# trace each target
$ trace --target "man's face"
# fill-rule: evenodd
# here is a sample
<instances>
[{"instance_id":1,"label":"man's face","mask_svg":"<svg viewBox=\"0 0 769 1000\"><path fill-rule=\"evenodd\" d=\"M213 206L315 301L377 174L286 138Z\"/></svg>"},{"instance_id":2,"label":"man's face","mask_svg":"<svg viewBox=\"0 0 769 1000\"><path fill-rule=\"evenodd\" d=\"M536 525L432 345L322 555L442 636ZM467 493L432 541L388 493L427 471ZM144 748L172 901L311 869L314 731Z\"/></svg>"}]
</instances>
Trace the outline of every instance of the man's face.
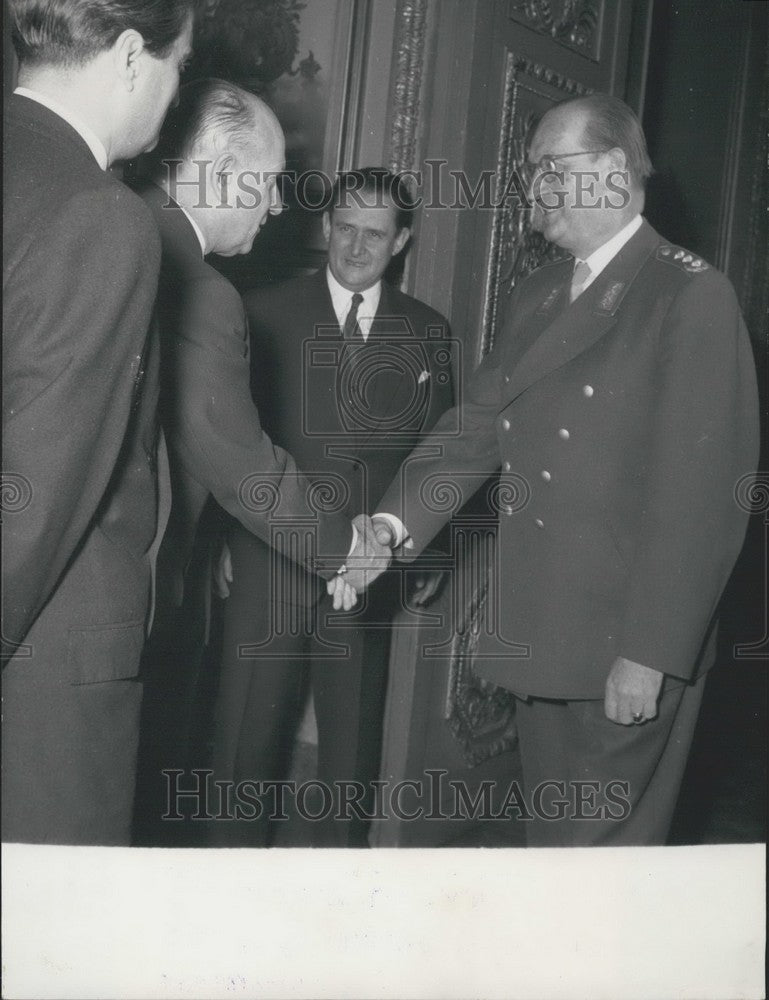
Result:
<instances>
[{"instance_id":1,"label":"man's face","mask_svg":"<svg viewBox=\"0 0 769 1000\"><path fill-rule=\"evenodd\" d=\"M389 205L377 205L370 207L351 206L334 208L323 216L323 231L328 244L328 262L332 275L345 288L353 292L362 292L376 284L383 276L393 256L400 252L409 237L408 228L398 229L396 221L396 209Z\"/></svg>"},{"instance_id":2,"label":"man's face","mask_svg":"<svg viewBox=\"0 0 769 1000\"><path fill-rule=\"evenodd\" d=\"M619 211L607 207L606 175L617 166L609 152L585 152L591 147L584 137L585 112L577 110L569 112L556 110L545 116L534 134L528 157L529 164L535 164L544 158L553 158L558 177L546 174L535 180L530 193L536 199L531 220L534 228L542 232L545 238L573 254L584 259L606 240L619 225ZM559 161L559 154L581 154L567 156ZM616 205L618 198L615 192L612 201Z\"/></svg>"},{"instance_id":3,"label":"man's face","mask_svg":"<svg viewBox=\"0 0 769 1000\"><path fill-rule=\"evenodd\" d=\"M169 108L177 99L180 75L192 52L192 17L187 24L166 56L158 58L145 51L142 55L144 70L137 79L137 102L134 117L133 139L137 153L149 151L157 145L162 125Z\"/></svg>"},{"instance_id":4,"label":"man's face","mask_svg":"<svg viewBox=\"0 0 769 1000\"><path fill-rule=\"evenodd\" d=\"M282 134L276 134L267 155L261 158L262 162L257 162L255 158L245 155L239 156L239 164L227 181L226 199L228 207L221 212L226 223L222 239L223 246L216 252L223 256L233 256L250 252L258 232L269 216L281 214L283 207L278 184L278 178L285 168L285 144Z\"/></svg>"}]
</instances>

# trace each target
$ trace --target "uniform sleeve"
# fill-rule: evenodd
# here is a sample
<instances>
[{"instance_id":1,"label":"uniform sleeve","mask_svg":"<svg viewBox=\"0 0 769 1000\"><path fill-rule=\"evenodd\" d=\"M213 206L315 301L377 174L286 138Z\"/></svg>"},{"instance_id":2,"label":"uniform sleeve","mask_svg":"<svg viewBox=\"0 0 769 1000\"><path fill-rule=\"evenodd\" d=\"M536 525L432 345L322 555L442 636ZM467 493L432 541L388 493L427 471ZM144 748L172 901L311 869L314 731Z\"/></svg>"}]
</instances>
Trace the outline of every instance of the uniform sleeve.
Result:
<instances>
[{"instance_id":1,"label":"uniform sleeve","mask_svg":"<svg viewBox=\"0 0 769 1000\"><path fill-rule=\"evenodd\" d=\"M715 271L693 277L671 306L662 334L655 380L656 396L645 477L646 487L638 543L631 566L631 581L619 651L623 657L684 679L693 673L700 646L742 544L748 516L735 500L735 488L740 477L756 468L758 445L758 415L755 370L751 347L731 285Z\"/></svg>"},{"instance_id":2,"label":"uniform sleeve","mask_svg":"<svg viewBox=\"0 0 769 1000\"><path fill-rule=\"evenodd\" d=\"M211 492L221 507L253 533L294 560L327 577L333 575L344 560L350 548L352 529L349 519L334 510L334 498L303 475L290 455L272 442L263 429L251 394L248 349L245 334L245 317L240 300L214 312L198 299L186 312L179 327L185 332L177 341L174 372L176 404L170 432L171 445L189 472ZM295 541L304 527L306 542Z\"/></svg>"},{"instance_id":3,"label":"uniform sleeve","mask_svg":"<svg viewBox=\"0 0 769 1000\"><path fill-rule=\"evenodd\" d=\"M442 415L430 434L426 435L403 463L396 478L390 485L378 507L378 512L386 513L400 519L413 543L408 555L418 555L450 518L486 481L500 466L496 421L500 408L500 374L496 354L490 354L469 379L463 400Z\"/></svg>"},{"instance_id":4,"label":"uniform sleeve","mask_svg":"<svg viewBox=\"0 0 769 1000\"><path fill-rule=\"evenodd\" d=\"M116 187L70 199L43 234L4 277L4 472L27 496L3 517L4 641L21 642L81 544L107 488L125 436L155 295L159 262L159 238L146 210L129 191Z\"/></svg>"}]
</instances>

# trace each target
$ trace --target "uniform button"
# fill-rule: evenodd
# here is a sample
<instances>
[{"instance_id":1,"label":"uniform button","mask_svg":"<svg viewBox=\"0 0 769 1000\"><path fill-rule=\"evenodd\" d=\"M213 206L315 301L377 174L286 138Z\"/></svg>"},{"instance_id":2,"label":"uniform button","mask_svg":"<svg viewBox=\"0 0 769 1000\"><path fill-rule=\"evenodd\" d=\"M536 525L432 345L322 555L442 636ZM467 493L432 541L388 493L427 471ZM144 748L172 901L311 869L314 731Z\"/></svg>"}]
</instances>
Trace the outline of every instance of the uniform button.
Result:
<instances>
[{"instance_id":1,"label":"uniform button","mask_svg":"<svg viewBox=\"0 0 769 1000\"><path fill-rule=\"evenodd\" d=\"M535 525L540 529L544 528L544 523L540 518L536 518L535 521Z\"/></svg>"},{"instance_id":2,"label":"uniform button","mask_svg":"<svg viewBox=\"0 0 769 1000\"><path fill-rule=\"evenodd\" d=\"M583 388L583 392L585 396L589 398L594 395L594 388L590 385L585 385Z\"/></svg>"},{"instance_id":3,"label":"uniform button","mask_svg":"<svg viewBox=\"0 0 769 1000\"><path fill-rule=\"evenodd\" d=\"M505 374L503 378L505 383L509 383L510 381L510 375Z\"/></svg>"},{"instance_id":4,"label":"uniform button","mask_svg":"<svg viewBox=\"0 0 769 1000\"><path fill-rule=\"evenodd\" d=\"M503 470L503 471L507 472L511 471L511 464L509 461L505 461L502 466Z\"/></svg>"},{"instance_id":5,"label":"uniform button","mask_svg":"<svg viewBox=\"0 0 769 1000\"><path fill-rule=\"evenodd\" d=\"M541 473L542 479L546 482L550 482L552 478L552 477L549 471L545 470L544 469Z\"/></svg>"},{"instance_id":6,"label":"uniform button","mask_svg":"<svg viewBox=\"0 0 769 1000\"><path fill-rule=\"evenodd\" d=\"M506 418L504 418L501 423L502 428L506 431L508 431L509 430L511 426L510 421Z\"/></svg>"},{"instance_id":7,"label":"uniform button","mask_svg":"<svg viewBox=\"0 0 769 1000\"><path fill-rule=\"evenodd\" d=\"M506 505L503 509L505 514L510 515L514 514L514 510L512 506Z\"/></svg>"},{"instance_id":8,"label":"uniform button","mask_svg":"<svg viewBox=\"0 0 769 1000\"><path fill-rule=\"evenodd\" d=\"M559 437L564 440L569 440L570 436L569 430L565 428L561 428L558 432Z\"/></svg>"}]
</instances>

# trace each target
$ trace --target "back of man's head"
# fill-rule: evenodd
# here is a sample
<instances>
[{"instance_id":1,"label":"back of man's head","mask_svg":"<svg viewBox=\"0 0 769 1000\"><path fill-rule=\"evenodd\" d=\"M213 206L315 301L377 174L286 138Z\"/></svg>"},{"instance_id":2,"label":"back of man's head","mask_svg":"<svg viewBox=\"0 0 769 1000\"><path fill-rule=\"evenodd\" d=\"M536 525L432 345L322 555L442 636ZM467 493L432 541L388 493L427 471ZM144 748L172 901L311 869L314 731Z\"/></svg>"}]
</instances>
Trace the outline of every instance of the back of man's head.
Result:
<instances>
[{"instance_id":1,"label":"back of man's head","mask_svg":"<svg viewBox=\"0 0 769 1000\"><path fill-rule=\"evenodd\" d=\"M193 8L192 0L9 0L12 23L12 40L21 65L75 68L84 66L102 52L109 49L124 31L132 29L141 34L146 50L160 59L166 55L185 27Z\"/></svg>"},{"instance_id":2,"label":"back of man's head","mask_svg":"<svg viewBox=\"0 0 769 1000\"><path fill-rule=\"evenodd\" d=\"M178 101L167 116L155 154L156 161L175 160L190 161L200 158L212 158L224 150L237 155L247 150L252 157L256 157L270 145L280 133L280 127L272 111L258 97L230 82L212 78L194 80L180 88Z\"/></svg>"}]
</instances>

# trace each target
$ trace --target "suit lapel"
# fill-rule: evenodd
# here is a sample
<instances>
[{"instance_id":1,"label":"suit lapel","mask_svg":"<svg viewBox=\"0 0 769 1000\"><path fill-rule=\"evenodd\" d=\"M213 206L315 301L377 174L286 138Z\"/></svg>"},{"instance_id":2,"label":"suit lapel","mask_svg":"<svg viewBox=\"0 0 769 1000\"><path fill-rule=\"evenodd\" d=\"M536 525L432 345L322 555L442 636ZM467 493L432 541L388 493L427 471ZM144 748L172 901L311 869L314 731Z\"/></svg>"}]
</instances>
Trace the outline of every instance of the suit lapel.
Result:
<instances>
[{"instance_id":1,"label":"suit lapel","mask_svg":"<svg viewBox=\"0 0 769 1000\"><path fill-rule=\"evenodd\" d=\"M568 304L568 280L558 292L552 289L530 319L541 332L513 368L504 396L504 405L525 391L528 387L569 362L589 348L609 332L616 322L617 311L636 277L651 253L661 240L655 232L645 221L641 227L582 295L574 303Z\"/></svg>"}]
</instances>

